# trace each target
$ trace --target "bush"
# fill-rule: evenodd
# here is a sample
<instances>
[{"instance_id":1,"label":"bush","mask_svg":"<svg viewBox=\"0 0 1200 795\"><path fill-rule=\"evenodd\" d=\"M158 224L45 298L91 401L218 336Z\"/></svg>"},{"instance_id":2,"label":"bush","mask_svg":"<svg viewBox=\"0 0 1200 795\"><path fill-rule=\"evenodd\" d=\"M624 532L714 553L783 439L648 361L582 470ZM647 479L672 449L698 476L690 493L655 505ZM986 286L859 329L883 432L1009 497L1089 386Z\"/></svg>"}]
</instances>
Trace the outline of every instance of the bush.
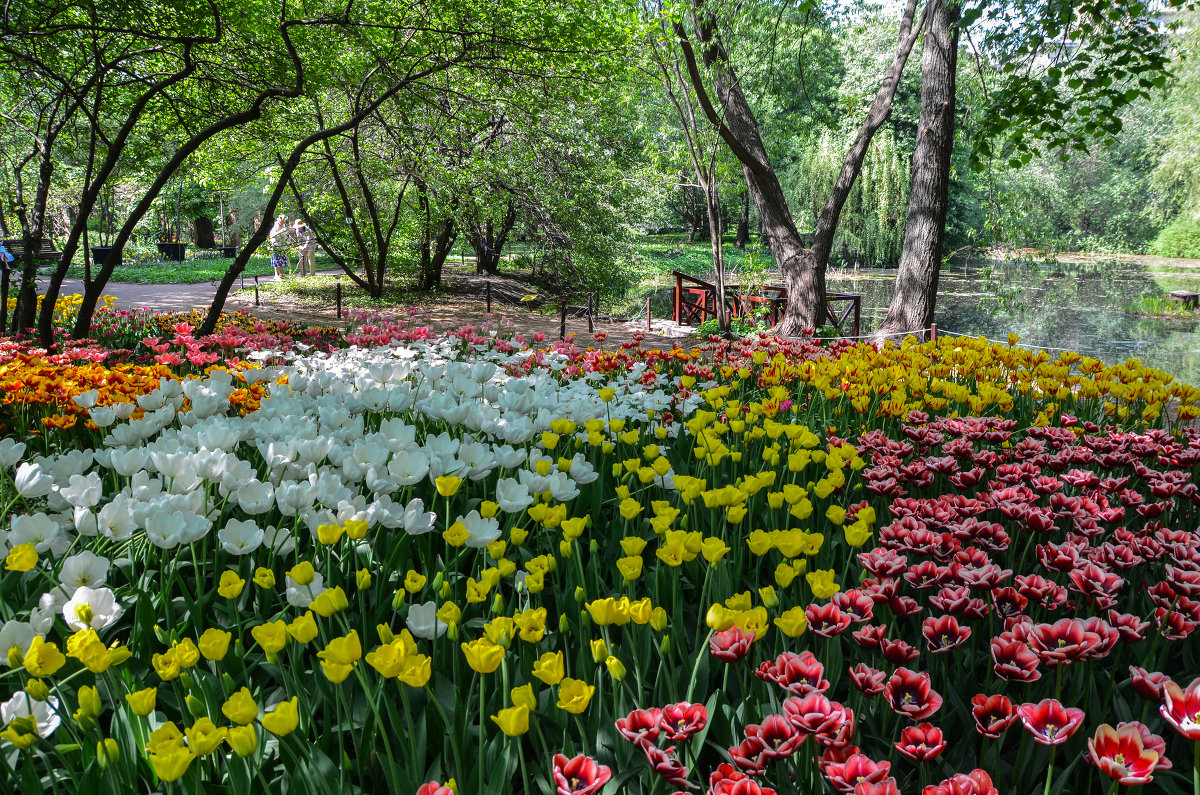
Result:
<instances>
[{"instance_id":1,"label":"bush","mask_svg":"<svg viewBox=\"0 0 1200 795\"><path fill-rule=\"evenodd\" d=\"M1191 258L1200 258L1200 221L1184 213L1179 216L1162 230L1151 244L1149 248L1150 253L1159 256Z\"/></svg>"}]
</instances>

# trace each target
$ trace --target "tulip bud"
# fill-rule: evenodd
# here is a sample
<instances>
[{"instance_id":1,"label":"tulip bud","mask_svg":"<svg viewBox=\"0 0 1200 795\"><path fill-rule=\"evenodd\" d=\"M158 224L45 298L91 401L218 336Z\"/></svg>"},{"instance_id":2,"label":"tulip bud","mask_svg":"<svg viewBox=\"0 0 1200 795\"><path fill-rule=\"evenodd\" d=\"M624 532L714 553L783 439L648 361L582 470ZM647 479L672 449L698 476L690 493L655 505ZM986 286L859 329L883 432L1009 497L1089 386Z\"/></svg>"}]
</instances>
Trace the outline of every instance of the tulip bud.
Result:
<instances>
[{"instance_id":1,"label":"tulip bud","mask_svg":"<svg viewBox=\"0 0 1200 795\"><path fill-rule=\"evenodd\" d=\"M603 638L590 641L590 648L594 662L599 664L605 661L609 655L607 643Z\"/></svg>"},{"instance_id":2,"label":"tulip bud","mask_svg":"<svg viewBox=\"0 0 1200 795\"><path fill-rule=\"evenodd\" d=\"M116 762L120 759L119 747L116 741L111 738L107 738L97 743L97 763L101 769L106 769L108 765Z\"/></svg>"},{"instance_id":3,"label":"tulip bud","mask_svg":"<svg viewBox=\"0 0 1200 795\"><path fill-rule=\"evenodd\" d=\"M606 668L615 681L620 682L625 678L627 671L623 663L616 657L611 655L605 659Z\"/></svg>"},{"instance_id":4,"label":"tulip bud","mask_svg":"<svg viewBox=\"0 0 1200 795\"><path fill-rule=\"evenodd\" d=\"M448 582L442 581L440 585L436 587L440 598L444 600L448 599L451 594L451 588Z\"/></svg>"},{"instance_id":5,"label":"tulip bud","mask_svg":"<svg viewBox=\"0 0 1200 795\"><path fill-rule=\"evenodd\" d=\"M589 544L589 552L594 555L598 552L599 548L598 543L595 539L592 539Z\"/></svg>"},{"instance_id":6,"label":"tulip bud","mask_svg":"<svg viewBox=\"0 0 1200 795\"><path fill-rule=\"evenodd\" d=\"M181 675L179 680L181 684L187 690L191 690L194 686L194 682L188 673L184 672Z\"/></svg>"},{"instance_id":7,"label":"tulip bud","mask_svg":"<svg viewBox=\"0 0 1200 795\"><path fill-rule=\"evenodd\" d=\"M655 607L651 613L650 618L651 627L656 631L661 632L667 627L668 621L668 617L666 611L661 607Z\"/></svg>"},{"instance_id":8,"label":"tulip bud","mask_svg":"<svg viewBox=\"0 0 1200 795\"><path fill-rule=\"evenodd\" d=\"M171 641L170 637L159 625L155 624L153 628L154 633L159 642L165 645L171 645Z\"/></svg>"},{"instance_id":9,"label":"tulip bud","mask_svg":"<svg viewBox=\"0 0 1200 795\"><path fill-rule=\"evenodd\" d=\"M558 625L559 632L564 635L570 635L570 626L567 615L565 612L560 614Z\"/></svg>"},{"instance_id":10,"label":"tulip bud","mask_svg":"<svg viewBox=\"0 0 1200 795\"><path fill-rule=\"evenodd\" d=\"M660 644L660 650L661 654L665 656L669 654L671 645L670 642L670 635L664 635Z\"/></svg>"},{"instance_id":11,"label":"tulip bud","mask_svg":"<svg viewBox=\"0 0 1200 795\"><path fill-rule=\"evenodd\" d=\"M689 516L686 514L681 517L680 522L681 529L686 530L689 528Z\"/></svg>"},{"instance_id":12,"label":"tulip bud","mask_svg":"<svg viewBox=\"0 0 1200 795\"><path fill-rule=\"evenodd\" d=\"M195 718L204 717L207 713L205 703L190 693L185 696L185 703L190 714Z\"/></svg>"},{"instance_id":13,"label":"tulip bud","mask_svg":"<svg viewBox=\"0 0 1200 795\"><path fill-rule=\"evenodd\" d=\"M95 687L87 686L83 686L78 689L77 694L80 711L89 716L94 717L100 714L102 706L98 691Z\"/></svg>"},{"instance_id":14,"label":"tulip bud","mask_svg":"<svg viewBox=\"0 0 1200 795\"><path fill-rule=\"evenodd\" d=\"M387 624L381 623L377 625L377 633L382 644L389 644L394 640L394 635L390 628Z\"/></svg>"},{"instance_id":15,"label":"tulip bud","mask_svg":"<svg viewBox=\"0 0 1200 795\"><path fill-rule=\"evenodd\" d=\"M438 572L435 576L433 580L431 585L432 589L436 591L440 590L445 580L443 572Z\"/></svg>"},{"instance_id":16,"label":"tulip bud","mask_svg":"<svg viewBox=\"0 0 1200 795\"><path fill-rule=\"evenodd\" d=\"M403 588L398 588L394 594L392 599L391 604L393 610L399 610L402 605L404 604L407 593Z\"/></svg>"},{"instance_id":17,"label":"tulip bud","mask_svg":"<svg viewBox=\"0 0 1200 795\"><path fill-rule=\"evenodd\" d=\"M9 667L18 669L23 667L23 656L18 646L14 644L8 651L7 658Z\"/></svg>"},{"instance_id":18,"label":"tulip bud","mask_svg":"<svg viewBox=\"0 0 1200 795\"><path fill-rule=\"evenodd\" d=\"M453 641L457 641L459 637L459 628L457 622L449 622L447 630L447 636Z\"/></svg>"},{"instance_id":19,"label":"tulip bud","mask_svg":"<svg viewBox=\"0 0 1200 795\"><path fill-rule=\"evenodd\" d=\"M30 679L25 686L25 691L28 696L34 700L42 702L46 701L50 694L49 688L43 680L39 679Z\"/></svg>"},{"instance_id":20,"label":"tulip bud","mask_svg":"<svg viewBox=\"0 0 1200 795\"><path fill-rule=\"evenodd\" d=\"M494 615L501 615L505 612L504 599L501 593L497 592L494 597L491 610Z\"/></svg>"},{"instance_id":21,"label":"tulip bud","mask_svg":"<svg viewBox=\"0 0 1200 795\"><path fill-rule=\"evenodd\" d=\"M582 586L577 586L574 593L574 597L577 602L581 604L587 601L587 597L586 592Z\"/></svg>"}]
</instances>

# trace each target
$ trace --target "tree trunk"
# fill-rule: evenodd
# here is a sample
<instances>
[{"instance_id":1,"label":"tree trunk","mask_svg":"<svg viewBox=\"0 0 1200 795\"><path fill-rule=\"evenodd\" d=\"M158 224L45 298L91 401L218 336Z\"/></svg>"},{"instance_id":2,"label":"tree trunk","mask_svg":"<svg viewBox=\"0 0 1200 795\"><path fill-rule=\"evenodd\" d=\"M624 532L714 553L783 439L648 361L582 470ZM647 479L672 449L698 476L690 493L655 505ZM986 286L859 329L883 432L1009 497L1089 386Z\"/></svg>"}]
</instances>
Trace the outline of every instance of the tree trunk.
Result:
<instances>
[{"instance_id":1,"label":"tree trunk","mask_svg":"<svg viewBox=\"0 0 1200 795\"><path fill-rule=\"evenodd\" d=\"M742 192L741 211L739 217L734 244L735 248L744 251L749 241L749 217L750 199L748 188Z\"/></svg>"},{"instance_id":2,"label":"tree trunk","mask_svg":"<svg viewBox=\"0 0 1200 795\"><path fill-rule=\"evenodd\" d=\"M211 219L206 217L198 217L191 220L193 238L198 249L211 249L215 245L213 224Z\"/></svg>"},{"instance_id":3,"label":"tree trunk","mask_svg":"<svg viewBox=\"0 0 1200 795\"><path fill-rule=\"evenodd\" d=\"M715 22L702 10L703 0L692 0L692 17L705 64L712 74L717 97L725 114L722 119L710 102L683 24L674 24L700 105L734 155L739 159L761 220L761 225L789 293L786 311L775 331L784 336L819 328L829 322L825 284L825 272L840 213L858 175L873 135L889 116L900 77L924 19L914 27L916 0L908 0L901 22L896 52L870 107L866 119L846 157L834 187L819 218L811 250L806 247L795 226L779 182L768 157L756 120L736 77L726 51L717 39Z\"/></svg>"},{"instance_id":4,"label":"tree trunk","mask_svg":"<svg viewBox=\"0 0 1200 795\"><path fill-rule=\"evenodd\" d=\"M913 156L910 194L904 242L895 289L888 313L876 334L877 342L885 337L928 328L934 316L948 205L949 176L955 128L955 94L958 40L958 8L946 0L930 0L931 7L925 38L922 68L922 89L919 131Z\"/></svg>"}]
</instances>

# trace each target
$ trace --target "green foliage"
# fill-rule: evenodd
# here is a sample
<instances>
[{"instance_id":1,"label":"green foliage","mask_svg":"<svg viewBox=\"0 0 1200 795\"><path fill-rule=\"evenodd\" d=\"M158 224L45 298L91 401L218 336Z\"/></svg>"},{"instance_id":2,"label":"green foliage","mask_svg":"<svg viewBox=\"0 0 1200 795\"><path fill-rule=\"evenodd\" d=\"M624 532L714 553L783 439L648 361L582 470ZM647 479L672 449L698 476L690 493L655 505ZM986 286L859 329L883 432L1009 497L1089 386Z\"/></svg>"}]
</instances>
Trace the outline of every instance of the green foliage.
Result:
<instances>
[{"instance_id":1,"label":"green foliage","mask_svg":"<svg viewBox=\"0 0 1200 795\"><path fill-rule=\"evenodd\" d=\"M901 153L893 131L884 130L877 134L864 162L862 171L847 200L835 240L832 260L838 264L874 266L893 264L898 261L902 247L907 209L909 173L907 153ZM800 230L812 229L837 177L845 155L846 142L826 131L815 140L802 145L799 155L781 177Z\"/></svg>"},{"instance_id":2,"label":"green foliage","mask_svg":"<svg viewBox=\"0 0 1200 795\"><path fill-rule=\"evenodd\" d=\"M1190 258L1200 259L1200 221L1186 211L1161 230L1149 247L1150 253L1160 256Z\"/></svg>"}]
</instances>

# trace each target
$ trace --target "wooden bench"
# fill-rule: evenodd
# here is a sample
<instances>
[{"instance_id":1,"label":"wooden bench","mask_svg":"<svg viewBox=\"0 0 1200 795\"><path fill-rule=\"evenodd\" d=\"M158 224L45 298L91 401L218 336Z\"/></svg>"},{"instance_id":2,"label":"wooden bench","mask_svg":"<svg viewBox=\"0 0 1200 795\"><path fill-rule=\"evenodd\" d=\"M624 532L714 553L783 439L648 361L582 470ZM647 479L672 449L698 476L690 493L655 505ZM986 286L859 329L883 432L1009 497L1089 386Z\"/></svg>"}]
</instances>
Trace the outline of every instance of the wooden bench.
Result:
<instances>
[{"instance_id":1,"label":"wooden bench","mask_svg":"<svg viewBox=\"0 0 1200 795\"><path fill-rule=\"evenodd\" d=\"M47 237L41 237L39 243L39 247L34 259L40 260L59 261L62 255L54 246L53 241ZM25 239L17 239L3 239L3 245L14 258L14 266L22 262L25 255Z\"/></svg>"},{"instance_id":2,"label":"wooden bench","mask_svg":"<svg viewBox=\"0 0 1200 795\"><path fill-rule=\"evenodd\" d=\"M1182 304L1185 308L1192 309L1196 309L1200 300L1200 293L1183 290L1176 290L1169 293L1171 301Z\"/></svg>"}]
</instances>

